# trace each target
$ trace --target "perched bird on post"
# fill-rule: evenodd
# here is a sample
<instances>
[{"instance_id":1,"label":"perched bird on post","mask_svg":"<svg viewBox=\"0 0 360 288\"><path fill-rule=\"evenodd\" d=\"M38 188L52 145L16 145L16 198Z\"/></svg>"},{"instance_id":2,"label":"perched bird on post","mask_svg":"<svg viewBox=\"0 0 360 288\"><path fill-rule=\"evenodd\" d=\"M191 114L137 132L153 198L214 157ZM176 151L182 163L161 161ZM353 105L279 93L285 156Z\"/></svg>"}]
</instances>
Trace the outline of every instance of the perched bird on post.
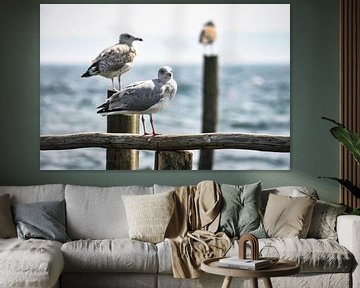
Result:
<instances>
[{"instance_id":1,"label":"perched bird on post","mask_svg":"<svg viewBox=\"0 0 360 288\"><path fill-rule=\"evenodd\" d=\"M158 70L158 78L150 80L134 82L111 96L105 103L97 107L97 113L104 115L102 116L117 114L131 115L132 114L139 114L143 116L141 118L143 127L144 135L151 135L146 132L144 114L148 114L150 117L150 121L152 129L152 135L158 135L156 132L154 127L152 114L159 112L163 109L166 108L175 95L177 90L177 84L173 76L172 68L168 66L164 66Z\"/></svg>"},{"instance_id":2,"label":"perched bird on post","mask_svg":"<svg viewBox=\"0 0 360 288\"><path fill-rule=\"evenodd\" d=\"M87 70L81 77L89 77L97 75L100 75L107 78L110 78L112 82L112 89L115 91L114 78L118 76L119 90L121 90L121 75L125 73L131 69L133 64L134 59L136 55L136 49L133 44L134 41L144 41L127 33L126 33L120 35L119 39L119 43L105 49L93 60L91 65Z\"/></svg>"},{"instance_id":3,"label":"perched bird on post","mask_svg":"<svg viewBox=\"0 0 360 288\"><path fill-rule=\"evenodd\" d=\"M203 29L202 29L200 34L199 41L204 47L204 54L206 54L206 47L212 47L212 45L216 39L217 33L216 34L215 24L211 21L209 21L204 24Z\"/></svg>"}]
</instances>

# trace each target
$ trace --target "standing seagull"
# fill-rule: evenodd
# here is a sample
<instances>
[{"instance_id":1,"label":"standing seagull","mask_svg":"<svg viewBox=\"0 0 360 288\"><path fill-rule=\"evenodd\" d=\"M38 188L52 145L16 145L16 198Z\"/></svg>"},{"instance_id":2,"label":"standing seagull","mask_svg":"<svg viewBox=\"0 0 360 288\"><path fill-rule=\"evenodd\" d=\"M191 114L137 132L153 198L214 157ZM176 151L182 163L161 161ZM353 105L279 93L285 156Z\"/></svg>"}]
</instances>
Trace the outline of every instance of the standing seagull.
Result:
<instances>
[{"instance_id":1,"label":"standing seagull","mask_svg":"<svg viewBox=\"0 0 360 288\"><path fill-rule=\"evenodd\" d=\"M142 114L141 118L143 127L144 135L151 135L146 132L144 114L149 114L152 131L153 136L158 135L155 131L152 115L154 113L160 112L162 109L166 108L175 95L177 90L177 84L173 77L173 73L172 68L168 66L165 66L159 69L157 79L135 82L129 85L122 90L114 94L104 103L96 108L99 109L97 113L104 115L102 116L116 114Z\"/></svg>"},{"instance_id":2,"label":"standing seagull","mask_svg":"<svg viewBox=\"0 0 360 288\"><path fill-rule=\"evenodd\" d=\"M119 90L121 90L121 75L128 71L132 68L133 62L136 55L136 50L133 44L133 41L144 41L127 33L125 33L120 35L119 39L119 43L112 46L103 50L92 63L85 73L80 77L90 77L96 75L100 75L107 78L110 78L112 82L112 89L116 91L114 84L114 79L112 78L118 77L119 86Z\"/></svg>"},{"instance_id":3,"label":"standing seagull","mask_svg":"<svg viewBox=\"0 0 360 288\"><path fill-rule=\"evenodd\" d=\"M206 54L206 48L207 46L212 47L213 42L216 40L216 31L214 23L212 21L208 21L208 22L204 24L203 29L202 29L200 34L199 41L204 47L204 54Z\"/></svg>"}]
</instances>

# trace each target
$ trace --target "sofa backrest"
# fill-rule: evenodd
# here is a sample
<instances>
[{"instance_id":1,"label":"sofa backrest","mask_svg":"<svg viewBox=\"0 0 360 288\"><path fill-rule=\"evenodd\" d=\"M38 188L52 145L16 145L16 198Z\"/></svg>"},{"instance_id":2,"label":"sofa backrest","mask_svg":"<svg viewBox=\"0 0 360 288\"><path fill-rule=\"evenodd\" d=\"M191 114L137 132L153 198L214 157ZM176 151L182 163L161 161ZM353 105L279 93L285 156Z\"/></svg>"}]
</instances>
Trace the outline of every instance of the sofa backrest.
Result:
<instances>
[{"instance_id":1,"label":"sofa backrest","mask_svg":"<svg viewBox=\"0 0 360 288\"><path fill-rule=\"evenodd\" d=\"M79 239L105 239L128 238L128 227L125 209L122 198L123 195L138 195L153 194L153 187L134 186L101 187L70 185L66 185L65 190L66 209L67 221L67 232L69 237L74 240Z\"/></svg>"},{"instance_id":2,"label":"sofa backrest","mask_svg":"<svg viewBox=\"0 0 360 288\"><path fill-rule=\"evenodd\" d=\"M65 185L61 184L43 184L45 185L21 186L0 186L0 195L10 194L11 198L11 204L23 203L27 203L47 201L59 201L64 200L65 196Z\"/></svg>"}]
</instances>

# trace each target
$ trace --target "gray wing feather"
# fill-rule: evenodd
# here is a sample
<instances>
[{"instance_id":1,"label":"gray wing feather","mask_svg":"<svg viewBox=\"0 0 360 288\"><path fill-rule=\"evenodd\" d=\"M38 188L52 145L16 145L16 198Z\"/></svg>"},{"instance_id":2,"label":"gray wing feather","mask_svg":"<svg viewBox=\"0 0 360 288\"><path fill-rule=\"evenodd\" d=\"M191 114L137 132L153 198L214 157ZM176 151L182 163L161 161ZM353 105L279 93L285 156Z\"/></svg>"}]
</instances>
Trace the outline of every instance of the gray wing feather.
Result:
<instances>
[{"instance_id":1,"label":"gray wing feather","mask_svg":"<svg viewBox=\"0 0 360 288\"><path fill-rule=\"evenodd\" d=\"M145 111L151 107L155 104L159 102L162 97L160 93L159 85L156 80L149 80L151 81L138 82L128 86L123 90L109 98L109 111L114 110L131 111L138 112Z\"/></svg>"}]
</instances>

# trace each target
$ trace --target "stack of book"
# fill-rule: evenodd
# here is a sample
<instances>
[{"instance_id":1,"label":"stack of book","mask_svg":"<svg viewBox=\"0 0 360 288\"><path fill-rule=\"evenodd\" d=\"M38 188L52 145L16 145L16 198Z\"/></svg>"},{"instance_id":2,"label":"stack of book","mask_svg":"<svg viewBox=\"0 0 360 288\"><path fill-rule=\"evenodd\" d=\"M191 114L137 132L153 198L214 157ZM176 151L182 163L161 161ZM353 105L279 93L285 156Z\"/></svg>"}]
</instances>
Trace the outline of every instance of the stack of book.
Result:
<instances>
[{"instance_id":1,"label":"stack of book","mask_svg":"<svg viewBox=\"0 0 360 288\"><path fill-rule=\"evenodd\" d=\"M269 260L265 259L256 260L246 259L241 259L237 256L227 258L223 258L219 260L219 266L231 268L243 269L250 270L258 270L267 268L271 266L271 262Z\"/></svg>"}]
</instances>

